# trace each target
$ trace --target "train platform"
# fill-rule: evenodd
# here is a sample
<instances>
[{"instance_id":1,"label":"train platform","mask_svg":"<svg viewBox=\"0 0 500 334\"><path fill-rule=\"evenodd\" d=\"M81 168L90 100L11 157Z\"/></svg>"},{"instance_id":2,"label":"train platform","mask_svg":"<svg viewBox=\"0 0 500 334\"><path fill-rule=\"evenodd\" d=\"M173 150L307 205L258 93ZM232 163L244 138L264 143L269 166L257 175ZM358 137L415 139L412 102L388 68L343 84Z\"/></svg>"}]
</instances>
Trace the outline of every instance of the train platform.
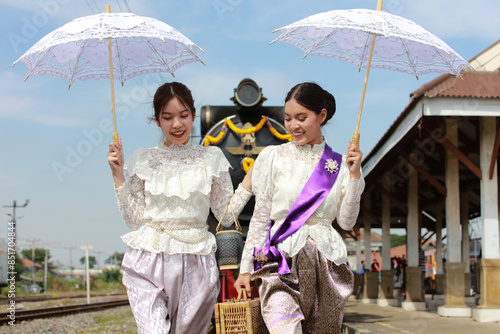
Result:
<instances>
[{"instance_id":1,"label":"train platform","mask_svg":"<svg viewBox=\"0 0 500 334\"><path fill-rule=\"evenodd\" d=\"M366 304L352 297L347 302L345 306L343 329L343 334L380 333L388 334L393 333L410 333L443 334L451 333L456 334L473 334L500 333L500 323L495 322L483 323L477 322L471 318L443 317L437 314L437 307L444 305L444 301L443 296L438 296L426 295L427 311L406 311L399 307L394 307L388 306L384 307L371 303ZM472 307L476 304L473 296L466 299L466 305Z\"/></svg>"}]
</instances>

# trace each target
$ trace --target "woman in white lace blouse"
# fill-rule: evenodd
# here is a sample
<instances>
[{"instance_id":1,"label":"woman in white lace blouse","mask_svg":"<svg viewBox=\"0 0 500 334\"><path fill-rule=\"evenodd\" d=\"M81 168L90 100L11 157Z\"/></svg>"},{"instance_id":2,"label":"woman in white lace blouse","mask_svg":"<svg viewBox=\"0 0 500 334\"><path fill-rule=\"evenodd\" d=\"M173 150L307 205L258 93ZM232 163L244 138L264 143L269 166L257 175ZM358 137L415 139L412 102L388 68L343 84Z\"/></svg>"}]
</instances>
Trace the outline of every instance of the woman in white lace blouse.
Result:
<instances>
[{"instance_id":1,"label":"woman in white lace blouse","mask_svg":"<svg viewBox=\"0 0 500 334\"><path fill-rule=\"evenodd\" d=\"M322 138L321 127L335 114L335 98L315 83L301 83L292 88L285 99L285 126L293 138L293 142L265 148L254 162L252 181L252 190L255 196L254 214L251 220L241 263L240 274L234 286L238 290L243 287L250 292L250 280L255 281L259 289L263 317L270 333L340 333L343 314L343 307L353 288L353 275L348 265L346 247L340 235L332 226L334 219L341 228L348 230L355 225L359 210L359 203L364 184L360 166L362 154L357 146L349 144L347 154L343 156L332 151ZM329 183L323 184L326 179Z\"/></svg>"},{"instance_id":2,"label":"woman in white lace blouse","mask_svg":"<svg viewBox=\"0 0 500 334\"><path fill-rule=\"evenodd\" d=\"M139 149L133 152L125 164L122 144L111 143L108 158L114 180L117 201L120 212L126 224L135 231L125 234L122 239L128 247L122 263L123 279L139 333L206 333L208 329L219 291L219 272L214 253L216 247L215 238L208 230L206 223L210 208L218 220L230 200L236 216L240 213L252 194L240 184L233 197L233 187L228 170L230 166L219 147L204 147L197 144L190 137L195 116L194 100L189 89L181 83L173 82L160 86L153 97L154 120L164 135L156 147ZM227 226L233 224L232 215L225 215L222 225ZM242 183L251 188L251 182L246 179Z\"/></svg>"}]
</instances>

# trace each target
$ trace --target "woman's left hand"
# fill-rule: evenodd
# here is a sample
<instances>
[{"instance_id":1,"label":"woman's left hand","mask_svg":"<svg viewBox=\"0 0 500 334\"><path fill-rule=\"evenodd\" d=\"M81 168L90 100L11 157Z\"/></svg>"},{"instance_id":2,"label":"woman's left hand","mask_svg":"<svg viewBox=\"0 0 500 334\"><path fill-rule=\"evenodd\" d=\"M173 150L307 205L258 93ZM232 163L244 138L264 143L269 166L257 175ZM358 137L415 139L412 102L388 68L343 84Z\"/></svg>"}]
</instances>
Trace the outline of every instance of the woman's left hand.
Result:
<instances>
[{"instance_id":1,"label":"woman's left hand","mask_svg":"<svg viewBox=\"0 0 500 334\"><path fill-rule=\"evenodd\" d=\"M361 159L363 155L361 151L360 150L358 145L354 145L350 142L349 142L346 160L348 168L349 169L351 178L356 179L360 179L361 175Z\"/></svg>"}]
</instances>

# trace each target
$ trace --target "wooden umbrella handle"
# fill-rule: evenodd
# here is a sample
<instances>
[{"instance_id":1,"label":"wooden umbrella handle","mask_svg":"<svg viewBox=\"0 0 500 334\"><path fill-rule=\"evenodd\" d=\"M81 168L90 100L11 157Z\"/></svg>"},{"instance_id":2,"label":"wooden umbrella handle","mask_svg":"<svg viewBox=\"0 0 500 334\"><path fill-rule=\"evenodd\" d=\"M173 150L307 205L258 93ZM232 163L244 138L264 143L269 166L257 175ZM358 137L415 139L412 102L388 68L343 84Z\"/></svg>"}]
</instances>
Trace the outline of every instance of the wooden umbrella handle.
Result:
<instances>
[{"instance_id":1,"label":"wooden umbrella handle","mask_svg":"<svg viewBox=\"0 0 500 334\"><path fill-rule=\"evenodd\" d=\"M359 128L360 122L366 91L368 80L372 59L375 42L376 34L373 34L371 44L369 57L367 65L367 68L365 76L364 85L360 105L359 109L357 122L355 132L353 133L352 144L359 145L359 137L360 139ZM383 0L378 0L376 11L382 11Z\"/></svg>"},{"instance_id":2,"label":"wooden umbrella handle","mask_svg":"<svg viewBox=\"0 0 500 334\"><path fill-rule=\"evenodd\" d=\"M115 97L114 86L113 66L112 55L112 38L108 38L108 42L109 64L110 72L111 94L112 105L113 125L114 132L112 133L113 142L118 143L119 143L119 136L117 132L116 117ZM106 13L111 13L110 5L108 3L106 6Z\"/></svg>"}]
</instances>

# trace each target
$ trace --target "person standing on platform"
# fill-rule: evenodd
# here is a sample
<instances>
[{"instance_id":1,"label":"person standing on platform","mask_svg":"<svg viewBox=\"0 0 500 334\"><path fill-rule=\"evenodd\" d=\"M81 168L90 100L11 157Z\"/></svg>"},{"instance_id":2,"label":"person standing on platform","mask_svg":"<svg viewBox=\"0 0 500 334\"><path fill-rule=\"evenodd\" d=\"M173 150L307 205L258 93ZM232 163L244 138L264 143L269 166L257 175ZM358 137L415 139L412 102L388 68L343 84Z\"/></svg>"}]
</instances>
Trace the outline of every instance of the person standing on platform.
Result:
<instances>
[{"instance_id":1,"label":"person standing on platform","mask_svg":"<svg viewBox=\"0 0 500 334\"><path fill-rule=\"evenodd\" d=\"M422 299L425 303L425 286L426 266L426 262L425 253L421 245L419 245L418 254L419 262L419 266L421 270L421 278L420 276L421 284L421 293Z\"/></svg>"},{"instance_id":2,"label":"person standing on platform","mask_svg":"<svg viewBox=\"0 0 500 334\"><path fill-rule=\"evenodd\" d=\"M380 266L377 259L374 259L371 265L371 271L374 272L379 272L380 270Z\"/></svg>"},{"instance_id":3,"label":"person standing on platform","mask_svg":"<svg viewBox=\"0 0 500 334\"><path fill-rule=\"evenodd\" d=\"M243 253L239 276L234 286L239 291L243 286L250 292L250 281L254 280L258 286L261 304L262 315L270 333L340 333L343 316L344 303L352 293L354 276L348 264L346 247L339 233L333 228L332 221L336 220L341 229L350 230L357 220L364 183L361 171L361 160L362 154L357 145L348 144L346 156L336 153L322 139L321 127L335 114L335 97L315 83L306 82L296 85L290 90L285 99L285 126L293 138L293 142L265 148L256 159L252 178L252 190L255 195L255 206Z\"/></svg>"}]
</instances>

